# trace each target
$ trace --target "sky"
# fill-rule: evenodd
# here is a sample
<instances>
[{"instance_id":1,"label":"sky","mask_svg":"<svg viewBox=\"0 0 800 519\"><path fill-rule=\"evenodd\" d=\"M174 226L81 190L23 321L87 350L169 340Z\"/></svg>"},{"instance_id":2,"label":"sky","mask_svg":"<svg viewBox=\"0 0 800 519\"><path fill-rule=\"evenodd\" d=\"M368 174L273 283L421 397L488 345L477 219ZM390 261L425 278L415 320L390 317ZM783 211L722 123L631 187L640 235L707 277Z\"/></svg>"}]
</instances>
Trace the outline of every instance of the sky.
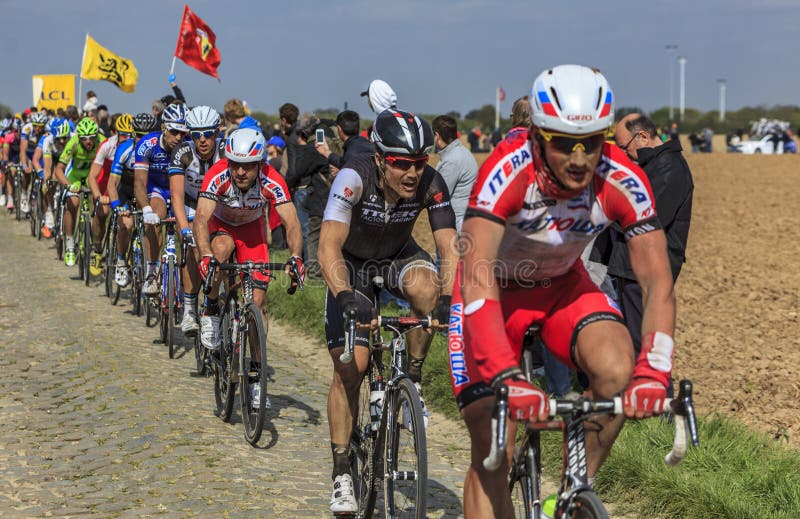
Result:
<instances>
[{"instance_id":1,"label":"sky","mask_svg":"<svg viewBox=\"0 0 800 519\"><path fill-rule=\"evenodd\" d=\"M609 0L502 0L308 0L304 2L198 0L187 3L214 30L222 59L219 82L177 61L174 72L190 105L207 104L220 108L229 97L244 98L253 109L275 114L282 103L291 101L303 111L347 106L369 118L369 108L359 94L375 78L385 79L397 91L399 108L426 114L467 111L494 102L496 87L502 86L507 95L500 111L507 117L514 99L529 93L533 79L544 69L558 64L577 63L600 68L615 92L617 107L634 106L650 111L670 104L670 70L672 66L674 107L679 101L677 54L686 56L686 107L705 111L719 109L719 79L726 79L726 110L759 105L800 104L800 70L796 39L800 22L800 0ZM17 109L32 104L32 75L78 73L86 33L113 52L132 60L140 73L135 93L125 94L109 82L83 81L83 92L94 90L111 111L148 112L152 100L170 92L168 77L185 2L142 0L127 3L95 0L0 0L3 28L0 37L0 102ZM675 44L679 48L671 57L664 46Z\"/></svg>"}]
</instances>

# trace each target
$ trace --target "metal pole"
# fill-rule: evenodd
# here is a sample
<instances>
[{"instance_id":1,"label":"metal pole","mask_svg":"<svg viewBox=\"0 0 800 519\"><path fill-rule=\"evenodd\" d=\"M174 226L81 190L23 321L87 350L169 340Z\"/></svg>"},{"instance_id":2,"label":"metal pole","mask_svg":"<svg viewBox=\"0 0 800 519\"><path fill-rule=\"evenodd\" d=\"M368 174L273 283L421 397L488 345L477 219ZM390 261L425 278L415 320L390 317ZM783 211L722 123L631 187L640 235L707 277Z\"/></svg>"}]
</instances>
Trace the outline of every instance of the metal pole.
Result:
<instances>
[{"instance_id":1,"label":"metal pole","mask_svg":"<svg viewBox=\"0 0 800 519\"><path fill-rule=\"evenodd\" d=\"M680 120L682 123L684 119L685 107L685 66L688 59L684 56L680 56L678 60L680 68L680 83L679 104L679 108Z\"/></svg>"},{"instance_id":2,"label":"metal pole","mask_svg":"<svg viewBox=\"0 0 800 519\"><path fill-rule=\"evenodd\" d=\"M500 120L500 97L499 88L500 87L496 88L496 93L495 116L495 128L499 128Z\"/></svg>"},{"instance_id":3,"label":"metal pole","mask_svg":"<svg viewBox=\"0 0 800 519\"><path fill-rule=\"evenodd\" d=\"M668 44L664 46L667 52L669 65L669 118L670 122L674 121L674 51L678 50L678 45L672 44Z\"/></svg>"},{"instance_id":4,"label":"metal pole","mask_svg":"<svg viewBox=\"0 0 800 519\"><path fill-rule=\"evenodd\" d=\"M726 94L726 79L719 79L718 81L720 90L719 95L719 122L725 122Z\"/></svg>"}]
</instances>

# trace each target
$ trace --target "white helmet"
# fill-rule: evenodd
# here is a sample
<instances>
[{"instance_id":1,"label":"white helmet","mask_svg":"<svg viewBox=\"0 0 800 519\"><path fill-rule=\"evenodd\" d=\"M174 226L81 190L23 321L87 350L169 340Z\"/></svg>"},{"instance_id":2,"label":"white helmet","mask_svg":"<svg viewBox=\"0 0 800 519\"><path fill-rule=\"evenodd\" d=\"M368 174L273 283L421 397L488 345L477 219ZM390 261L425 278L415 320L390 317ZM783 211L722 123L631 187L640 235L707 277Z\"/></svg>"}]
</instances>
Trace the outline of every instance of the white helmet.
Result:
<instances>
[{"instance_id":1,"label":"white helmet","mask_svg":"<svg viewBox=\"0 0 800 519\"><path fill-rule=\"evenodd\" d=\"M190 130L209 129L217 129L220 124L220 116L216 110L209 106L196 106L190 110L186 116L186 124Z\"/></svg>"},{"instance_id":2,"label":"white helmet","mask_svg":"<svg viewBox=\"0 0 800 519\"><path fill-rule=\"evenodd\" d=\"M233 131L226 140L225 149L225 155L228 160L241 163L257 162L264 159L266 152L266 143L263 134L259 131L252 128L244 128Z\"/></svg>"},{"instance_id":3,"label":"white helmet","mask_svg":"<svg viewBox=\"0 0 800 519\"><path fill-rule=\"evenodd\" d=\"M614 121L614 101L612 92L606 79L598 70L579 65L560 65L544 71L534 81L531 94L532 114L533 125L545 129L575 135L582 135L600 132L608 129Z\"/></svg>"}]
</instances>

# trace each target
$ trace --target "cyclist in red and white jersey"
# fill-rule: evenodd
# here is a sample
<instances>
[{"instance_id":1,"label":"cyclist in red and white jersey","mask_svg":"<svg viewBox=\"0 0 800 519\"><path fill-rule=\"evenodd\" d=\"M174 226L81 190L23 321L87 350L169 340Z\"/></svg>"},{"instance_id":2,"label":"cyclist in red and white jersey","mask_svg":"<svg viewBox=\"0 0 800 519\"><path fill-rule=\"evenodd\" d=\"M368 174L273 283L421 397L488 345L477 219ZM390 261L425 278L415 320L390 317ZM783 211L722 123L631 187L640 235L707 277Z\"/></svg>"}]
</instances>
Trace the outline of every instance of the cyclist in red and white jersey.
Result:
<instances>
[{"instance_id":1,"label":"cyclist in red and white jersey","mask_svg":"<svg viewBox=\"0 0 800 519\"><path fill-rule=\"evenodd\" d=\"M304 277L302 258L302 237L299 222L285 183L280 174L265 162L266 142L261 132L250 127L233 131L225 142L225 156L210 168L204 177L200 191L192 230L200 257L198 268L203 279L207 277L212 256L219 262L226 262L234 252L238 262L250 261L269 262L266 233L265 211L272 201L286 229L289 250L298 265L300 274ZM218 298L221 273L217 271L201 320L201 342L207 349L219 348L219 311ZM254 301L262 310L269 277L259 272L254 272ZM259 384L252 384L251 389L260 388Z\"/></svg>"},{"instance_id":2,"label":"cyclist in red and white jersey","mask_svg":"<svg viewBox=\"0 0 800 519\"><path fill-rule=\"evenodd\" d=\"M584 371L593 398L610 398L624 391L625 416L639 418L660 413L672 362L675 302L664 234L657 220L651 190L645 174L616 146L605 142L605 133L614 120L613 95L605 78L597 69L567 64L543 71L534 82L531 96L533 125L529 131L516 132L499 144L481 168L470 199L462 231L462 259L456 281L461 290L454 292L449 331L449 354L452 382L456 398L470 433L472 458L464 484L464 517L513 517L507 478L508 464L491 473L481 463L490 450L495 388L501 383L509 387L509 412L514 421L545 420L548 414L547 395L526 381L518 365L525 330L534 322L541 324L541 337L554 356L567 365ZM616 304L593 284L579 259L582 251L595 235L616 221L627 237L632 265L645 295L642 352L635 360L631 340ZM622 416L598 421L599 427L586 433L587 457L590 482L605 458L625 420ZM516 427L509 427L511 448Z\"/></svg>"}]
</instances>

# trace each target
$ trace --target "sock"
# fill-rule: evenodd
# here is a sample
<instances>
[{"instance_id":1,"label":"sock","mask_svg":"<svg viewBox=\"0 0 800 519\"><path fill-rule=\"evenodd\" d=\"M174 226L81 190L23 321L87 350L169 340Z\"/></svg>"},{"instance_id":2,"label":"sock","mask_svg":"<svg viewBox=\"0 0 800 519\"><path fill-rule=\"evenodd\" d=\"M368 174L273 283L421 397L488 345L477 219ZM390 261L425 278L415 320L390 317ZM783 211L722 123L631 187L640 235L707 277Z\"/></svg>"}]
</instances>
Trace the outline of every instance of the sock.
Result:
<instances>
[{"instance_id":1,"label":"sock","mask_svg":"<svg viewBox=\"0 0 800 519\"><path fill-rule=\"evenodd\" d=\"M70 236L69 235L66 239L66 248L69 249L73 249L75 248L75 244L74 237Z\"/></svg>"},{"instance_id":2,"label":"sock","mask_svg":"<svg viewBox=\"0 0 800 519\"><path fill-rule=\"evenodd\" d=\"M184 316L188 313L191 315L196 315L196 310L197 294L184 293Z\"/></svg>"},{"instance_id":3,"label":"sock","mask_svg":"<svg viewBox=\"0 0 800 519\"><path fill-rule=\"evenodd\" d=\"M333 462L332 481L338 476L350 473L351 468L349 446L341 446L331 443L332 454L333 458Z\"/></svg>"},{"instance_id":4,"label":"sock","mask_svg":"<svg viewBox=\"0 0 800 519\"><path fill-rule=\"evenodd\" d=\"M147 261L146 268L146 278L155 277L155 274L159 264L159 261Z\"/></svg>"},{"instance_id":5,"label":"sock","mask_svg":"<svg viewBox=\"0 0 800 519\"><path fill-rule=\"evenodd\" d=\"M409 377L412 381L417 383L421 382L421 372L424 359L419 359L409 356L409 366L408 373Z\"/></svg>"},{"instance_id":6,"label":"sock","mask_svg":"<svg viewBox=\"0 0 800 519\"><path fill-rule=\"evenodd\" d=\"M125 261L125 254L123 254L117 253L117 258L118 262L120 262L124 263Z\"/></svg>"},{"instance_id":7,"label":"sock","mask_svg":"<svg viewBox=\"0 0 800 519\"><path fill-rule=\"evenodd\" d=\"M207 296L206 295L205 307L203 315L207 316L212 315L218 315L219 309L218 299L213 299Z\"/></svg>"}]
</instances>

